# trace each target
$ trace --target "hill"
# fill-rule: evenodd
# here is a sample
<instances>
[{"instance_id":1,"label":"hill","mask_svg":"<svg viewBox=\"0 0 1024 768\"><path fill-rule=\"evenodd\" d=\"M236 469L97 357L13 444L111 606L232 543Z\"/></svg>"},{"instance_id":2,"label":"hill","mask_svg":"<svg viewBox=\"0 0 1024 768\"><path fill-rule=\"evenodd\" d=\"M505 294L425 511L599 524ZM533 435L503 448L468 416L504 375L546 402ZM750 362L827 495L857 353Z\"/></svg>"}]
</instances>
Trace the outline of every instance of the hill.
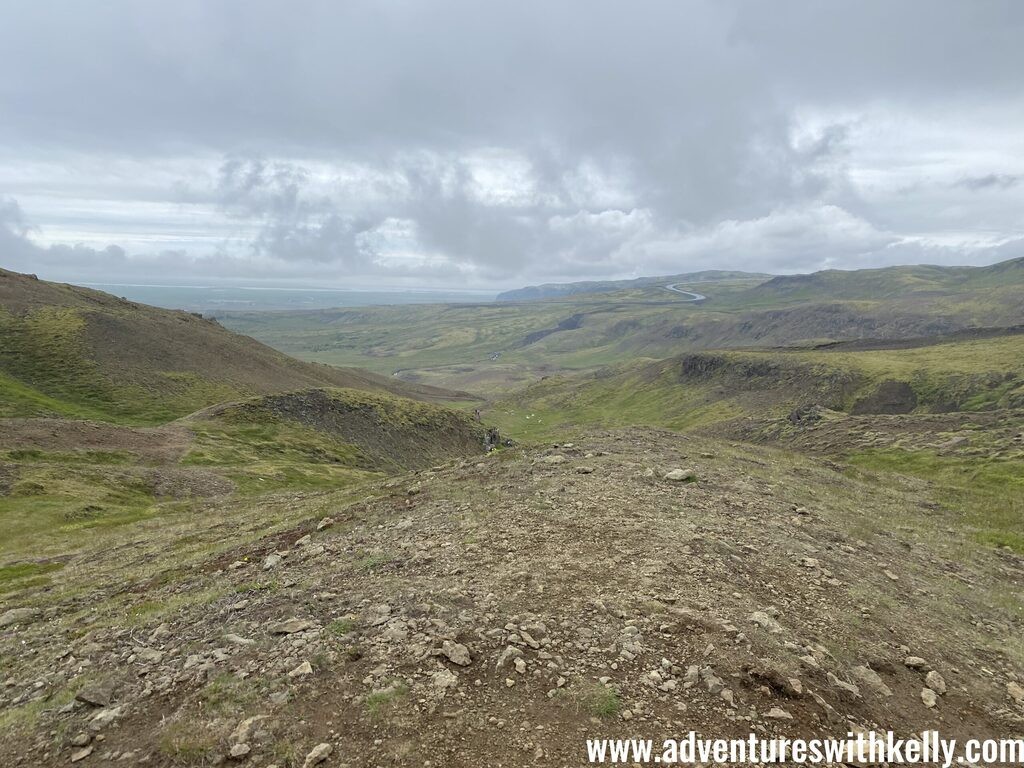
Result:
<instances>
[{"instance_id":1,"label":"hill","mask_svg":"<svg viewBox=\"0 0 1024 768\"><path fill-rule=\"evenodd\" d=\"M252 339L236 334L199 315L141 305L94 290L38 280L31 276L0 270L0 417L53 415L150 424L161 423L214 403L246 396L314 387L343 387L386 392L433 401L458 400L469 396L404 383L357 369L341 369L295 360Z\"/></svg>"},{"instance_id":2,"label":"hill","mask_svg":"<svg viewBox=\"0 0 1024 768\"><path fill-rule=\"evenodd\" d=\"M983 290L1003 290L1018 287L1024 282L1024 257L984 267L950 267L923 265L856 270L826 270L810 274L777 276L749 290L745 296L752 304L768 300L781 301L864 300L873 301L970 293Z\"/></svg>"},{"instance_id":3,"label":"hill","mask_svg":"<svg viewBox=\"0 0 1024 768\"><path fill-rule=\"evenodd\" d=\"M818 347L711 351L688 353L663 360L626 363L572 376L553 376L499 400L488 414L511 432L541 438L554 437L568 424L626 425L640 423L679 429L703 426L747 416L783 416L800 407L816 405L843 412L869 414L974 411L1024 407L1024 331L1009 329L997 332L902 340L830 344Z\"/></svg>"},{"instance_id":4,"label":"hill","mask_svg":"<svg viewBox=\"0 0 1024 768\"><path fill-rule=\"evenodd\" d=\"M574 376L554 376L508 396L488 410L485 417L516 438L528 440L572 440L577 430L644 424L713 437L774 446L847 462L876 473L872 480L888 488L910 476L927 484L972 527L977 540L1004 545L1023 553L1024 495L1024 334L1019 329L927 339L836 344L814 349L772 349L691 353L659 361L625 364Z\"/></svg>"},{"instance_id":5,"label":"hill","mask_svg":"<svg viewBox=\"0 0 1024 768\"><path fill-rule=\"evenodd\" d=\"M552 283L515 289L499 293L495 300L499 302L533 301L595 293L606 293L638 288L678 283L715 282L726 280L761 280L768 279L770 275L759 273L750 273L737 271L707 270L699 272L657 277L643 277L626 280L596 281L584 281L568 283Z\"/></svg>"},{"instance_id":6,"label":"hill","mask_svg":"<svg viewBox=\"0 0 1024 768\"><path fill-rule=\"evenodd\" d=\"M180 422L199 436L189 462L196 465L239 464L239 451L276 459L289 450L294 450L317 462L348 466L370 471L403 471L427 466L453 457L483 453L487 430L467 413L385 394L337 389L331 390L316 389L305 391L259 397L244 401L213 406L190 416Z\"/></svg>"}]
</instances>

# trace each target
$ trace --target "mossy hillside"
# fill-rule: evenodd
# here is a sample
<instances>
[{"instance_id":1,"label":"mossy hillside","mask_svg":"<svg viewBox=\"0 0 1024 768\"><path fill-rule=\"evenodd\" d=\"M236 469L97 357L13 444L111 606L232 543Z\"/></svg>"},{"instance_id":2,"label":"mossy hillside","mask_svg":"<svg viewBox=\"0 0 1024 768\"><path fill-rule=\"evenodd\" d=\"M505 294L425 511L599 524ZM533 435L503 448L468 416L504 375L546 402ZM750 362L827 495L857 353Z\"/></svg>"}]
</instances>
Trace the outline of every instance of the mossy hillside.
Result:
<instances>
[{"instance_id":1,"label":"mossy hillside","mask_svg":"<svg viewBox=\"0 0 1024 768\"><path fill-rule=\"evenodd\" d=\"M95 530L129 524L156 514L158 500L153 486L143 478L120 469L107 466L90 466L25 462L15 464L14 481L6 493L0 494L0 524L4 531L4 554L21 553L35 557L60 553L68 542L91 536Z\"/></svg>"},{"instance_id":2,"label":"mossy hillside","mask_svg":"<svg viewBox=\"0 0 1024 768\"><path fill-rule=\"evenodd\" d=\"M486 428L467 413L442 406L382 394L348 389L318 389L261 397L215 407L196 414L185 421L197 435L196 448L185 460L193 464L240 464L270 458L340 466L373 471L418 468L458 455L482 453Z\"/></svg>"},{"instance_id":3,"label":"mossy hillside","mask_svg":"<svg viewBox=\"0 0 1024 768\"><path fill-rule=\"evenodd\" d=\"M815 404L846 411L886 381L904 381L915 391L918 411L979 410L1020 406L1024 401L1024 333L1002 337L923 346L917 348L847 352L817 349L698 353L661 361L613 366L591 374L551 377L496 402L486 415L511 436L523 439L549 439L574 426L592 425L617 426L640 424L686 430L744 417L780 416L801 405Z\"/></svg>"},{"instance_id":4,"label":"mossy hillside","mask_svg":"<svg viewBox=\"0 0 1024 768\"><path fill-rule=\"evenodd\" d=\"M81 418L96 418L124 423L157 424L166 422L205 404L238 396L246 391L227 383L209 381L193 371L138 370L127 367L105 365L95 357L88 334L90 315L88 311L64 307L43 307L17 317L0 308L0 347L4 350L0 383L0 412L5 416L59 416Z\"/></svg>"},{"instance_id":5,"label":"mossy hillside","mask_svg":"<svg viewBox=\"0 0 1024 768\"><path fill-rule=\"evenodd\" d=\"M297 361L252 339L232 333L215 322L196 315L138 304L97 291L46 282L0 269L0 417L49 416L103 420L127 424L160 424L216 403L251 396L318 386L338 386L387 392L434 401L468 399L468 395L412 385L364 371L339 369Z\"/></svg>"}]
</instances>

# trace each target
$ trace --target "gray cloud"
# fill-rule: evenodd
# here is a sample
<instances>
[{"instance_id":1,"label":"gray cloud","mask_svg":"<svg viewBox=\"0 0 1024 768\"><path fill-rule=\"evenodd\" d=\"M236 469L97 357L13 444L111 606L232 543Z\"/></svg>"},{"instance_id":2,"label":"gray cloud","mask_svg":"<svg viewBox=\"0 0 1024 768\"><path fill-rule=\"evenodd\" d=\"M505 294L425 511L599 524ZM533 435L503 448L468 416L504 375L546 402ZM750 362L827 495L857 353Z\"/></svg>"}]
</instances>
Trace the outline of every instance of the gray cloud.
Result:
<instances>
[{"instance_id":1,"label":"gray cloud","mask_svg":"<svg viewBox=\"0 0 1024 768\"><path fill-rule=\"evenodd\" d=\"M1007 189L1020 183L1022 177L1020 175L991 173L981 176L975 176L962 179L956 182L955 186L962 187L974 191L978 191L990 189Z\"/></svg>"},{"instance_id":2,"label":"gray cloud","mask_svg":"<svg viewBox=\"0 0 1024 768\"><path fill-rule=\"evenodd\" d=\"M43 0L7 7L0 37L0 188L22 204L20 223L9 222L0 261L9 262L35 241L34 259L58 277L95 269L97 279L152 270L152 276L311 277L353 281L430 280L495 286L562 277L624 276L711 266L785 271L884 263L922 253L977 262L990 261L1023 232L1024 108L1023 6L1013 0L979 2L792 0L774 3L733 0L482 4L465 0L322 3L204 2L145 4L120 0L97 7L66 0Z\"/></svg>"}]
</instances>

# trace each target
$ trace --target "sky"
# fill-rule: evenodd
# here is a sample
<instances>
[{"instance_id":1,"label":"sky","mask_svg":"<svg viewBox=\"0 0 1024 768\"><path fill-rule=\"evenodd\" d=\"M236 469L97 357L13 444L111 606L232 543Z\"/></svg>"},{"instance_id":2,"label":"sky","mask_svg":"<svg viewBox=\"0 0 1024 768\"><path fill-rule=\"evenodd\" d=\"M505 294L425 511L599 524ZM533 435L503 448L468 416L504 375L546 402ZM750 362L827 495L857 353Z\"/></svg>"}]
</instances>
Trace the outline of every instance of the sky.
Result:
<instances>
[{"instance_id":1,"label":"sky","mask_svg":"<svg viewBox=\"0 0 1024 768\"><path fill-rule=\"evenodd\" d=\"M289 0L106 0L102 2L4 2L0 22L0 266L52 279L95 282L477 288L726 269L781 273L913 263L987 264L1024 254L1024 3L1014 0L707 0L522 0L482 3L477 0Z\"/></svg>"}]
</instances>

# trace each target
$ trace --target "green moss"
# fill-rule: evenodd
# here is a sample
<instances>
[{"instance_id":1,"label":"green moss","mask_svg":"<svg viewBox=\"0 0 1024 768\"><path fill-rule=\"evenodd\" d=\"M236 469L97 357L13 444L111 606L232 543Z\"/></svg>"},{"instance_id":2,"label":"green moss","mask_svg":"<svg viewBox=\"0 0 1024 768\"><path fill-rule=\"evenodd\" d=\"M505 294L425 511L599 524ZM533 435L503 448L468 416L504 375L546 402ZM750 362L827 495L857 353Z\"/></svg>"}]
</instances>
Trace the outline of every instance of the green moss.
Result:
<instances>
[{"instance_id":1,"label":"green moss","mask_svg":"<svg viewBox=\"0 0 1024 768\"><path fill-rule=\"evenodd\" d=\"M327 626L327 630L331 633L339 636L343 636L349 634L357 628L357 624L355 620L349 617L344 617L331 621Z\"/></svg>"},{"instance_id":2,"label":"green moss","mask_svg":"<svg viewBox=\"0 0 1024 768\"><path fill-rule=\"evenodd\" d=\"M382 567L394 561L393 557L384 553L369 553L356 562L356 567L358 570L369 571Z\"/></svg>"}]
</instances>

